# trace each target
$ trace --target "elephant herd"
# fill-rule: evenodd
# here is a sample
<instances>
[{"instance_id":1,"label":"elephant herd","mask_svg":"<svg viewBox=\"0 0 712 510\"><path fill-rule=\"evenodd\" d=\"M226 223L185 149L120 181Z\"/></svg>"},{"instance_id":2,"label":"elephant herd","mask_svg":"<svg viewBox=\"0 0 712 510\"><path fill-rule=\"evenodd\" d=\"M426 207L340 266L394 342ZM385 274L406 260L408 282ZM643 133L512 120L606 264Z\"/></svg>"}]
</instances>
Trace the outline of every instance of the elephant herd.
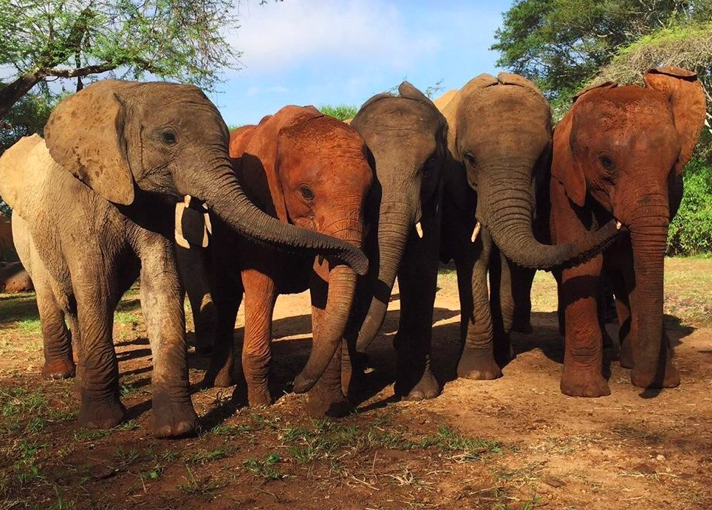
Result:
<instances>
[{"instance_id":1,"label":"elephant herd","mask_svg":"<svg viewBox=\"0 0 712 510\"><path fill-rule=\"evenodd\" d=\"M554 129L549 104L533 83L516 74L482 75L433 102L406 81L394 93L379 94L366 101L349 125L323 115L313 107L287 106L256 124L229 131L216 108L197 87L185 85L104 80L60 102L46 124L44 136L25 137L0 157L0 194L13 209L12 225L17 253L34 280L44 342L43 377L76 377L81 399L80 424L92 428L114 427L124 419L112 333L113 313L123 293L140 277L141 304L153 358L152 393L154 435L174 438L195 432L199 422L190 399L183 299L187 291L195 319L197 353L212 355L203 386L235 385L233 328L244 295L245 319L241 364L250 406L268 405L273 311L278 294L311 291L313 343L308 361L294 382L294 392L307 393L307 412L313 416L339 416L350 410L349 398L363 385L367 348L381 328L397 277L402 311L394 344L397 355L395 393L402 398L418 400L436 397L441 389L430 368L433 313L439 262L455 261L461 305L461 353L457 375L472 379L496 379L511 355L510 330L529 331L530 291L535 269L551 270L557 278L561 328L566 332L561 391L567 395L594 397L611 393L601 371L603 344L597 302L603 276L613 283L620 326L621 365L631 368L632 384L642 387L671 387L680 384L663 327L663 266L667 229L682 197L682 172L700 135L705 117L705 96L694 72L667 66L644 73L642 86L605 83L583 90Z\"/></svg>"}]
</instances>

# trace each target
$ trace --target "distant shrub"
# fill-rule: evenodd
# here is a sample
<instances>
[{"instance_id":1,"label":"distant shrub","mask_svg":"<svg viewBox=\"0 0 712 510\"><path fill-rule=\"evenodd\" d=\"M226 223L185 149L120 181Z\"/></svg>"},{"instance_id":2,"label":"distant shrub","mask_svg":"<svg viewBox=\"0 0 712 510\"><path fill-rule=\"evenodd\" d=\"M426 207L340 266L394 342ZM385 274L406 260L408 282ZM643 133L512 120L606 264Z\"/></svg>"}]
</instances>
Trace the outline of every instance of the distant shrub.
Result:
<instances>
[{"instance_id":1,"label":"distant shrub","mask_svg":"<svg viewBox=\"0 0 712 510\"><path fill-rule=\"evenodd\" d=\"M358 111L358 107L351 105L342 104L340 105L323 105L318 108L321 113L335 118L341 121L353 118Z\"/></svg>"},{"instance_id":2,"label":"distant shrub","mask_svg":"<svg viewBox=\"0 0 712 510\"><path fill-rule=\"evenodd\" d=\"M684 196L676 216L670 226L668 238L668 255L693 255L712 251L712 165L694 158L685 168L684 183Z\"/></svg>"}]
</instances>

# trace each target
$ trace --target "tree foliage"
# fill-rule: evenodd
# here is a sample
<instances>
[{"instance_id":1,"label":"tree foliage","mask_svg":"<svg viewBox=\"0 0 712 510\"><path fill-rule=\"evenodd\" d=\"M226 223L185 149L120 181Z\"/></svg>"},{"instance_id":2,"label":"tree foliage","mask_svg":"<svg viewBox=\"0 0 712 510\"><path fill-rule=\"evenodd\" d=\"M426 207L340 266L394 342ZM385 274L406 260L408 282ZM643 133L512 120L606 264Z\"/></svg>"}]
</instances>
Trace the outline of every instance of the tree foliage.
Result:
<instances>
[{"instance_id":1,"label":"tree foliage","mask_svg":"<svg viewBox=\"0 0 712 510\"><path fill-rule=\"evenodd\" d=\"M83 77L112 71L137 80L148 73L161 78L193 83L209 88L215 83L218 70L235 65L238 54L229 44L225 36L229 30L237 27L236 18L230 14L233 3L229 0L0 0L0 67L11 68L15 73L11 80L0 86L0 118L4 117L12 106L37 84L44 80L56 78L76 78L81 89Z\"/></svg>"},{"instance_id":2,"label":"tree foliage","mask_svg":"<svg viewBox=\"0 0 712 510\"><path fill-rule=\"evenodd\" d=\"M500 52L498 64L534 80L551 99L571 94L596 77L600 70L614 59L619 50L662 28L712 19L712 0L517 0L511 9L504 14L503 27L496 32L496 44L491 48Z\"/></svg>"}]
</instances>

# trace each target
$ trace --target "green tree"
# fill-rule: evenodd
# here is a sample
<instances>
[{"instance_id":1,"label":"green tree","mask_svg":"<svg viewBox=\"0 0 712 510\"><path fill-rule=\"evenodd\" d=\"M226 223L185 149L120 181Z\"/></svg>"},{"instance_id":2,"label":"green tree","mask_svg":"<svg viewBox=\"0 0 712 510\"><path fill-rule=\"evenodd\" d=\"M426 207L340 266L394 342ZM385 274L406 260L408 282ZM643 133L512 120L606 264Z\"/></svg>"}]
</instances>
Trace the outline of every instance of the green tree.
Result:
<instances>
[{"instance_id":1,"label":"green tree","mask_svg":"<svg viewBox=\"0 0 712 510\"><path fill-rule=\"evenodd\" d=\"M4 118L12 107L34 87L45 80L61 78L77 78L77 89L82 89L82 78L111 71L137 79L148 73L161 78L190 82L209 88L215 83L218 70L235 65L239 53L229 45L226 36L228 30L238 27L236 19L231 13L232 1L226 0L0 0L0 66L15 70L14 76L0 87L0 119Z\"/></svg>"},{"instance_id":2,"label":"green tree","mask_svg":"<svg viewBox=\"0 0 712 510\"><path fill-rule=\"evenodd\" d=\"M612 61L619 50L664 27L712 19L712 0L517 0L509 11L504 14L503 26L495 34L496 42L491 48L500 52L498 64L536 81L546 95L552 99L569 96L595 77L601 69Z\"/></svg>"}]
</instances>

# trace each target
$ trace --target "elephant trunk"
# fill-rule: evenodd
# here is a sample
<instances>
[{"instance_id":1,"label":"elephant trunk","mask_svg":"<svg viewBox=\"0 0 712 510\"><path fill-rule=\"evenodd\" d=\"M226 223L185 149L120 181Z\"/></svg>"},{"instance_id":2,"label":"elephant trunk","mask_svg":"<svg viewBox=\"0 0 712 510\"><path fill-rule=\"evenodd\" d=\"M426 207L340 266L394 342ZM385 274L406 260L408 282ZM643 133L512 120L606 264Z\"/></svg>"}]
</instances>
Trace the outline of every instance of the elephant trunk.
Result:
<instances>
[{"instance_id":1,"label":"elephant trunk","mask_svg":"<svg viewBox=\"0 0 712 510\"><path fill-rule=\"evenodd\" d=\"M638 208L630 222L631 239L633 252L636 287L635 294L645 297L639 300L637 331L637 344L634 349L634 366L631 376L633 383L639 386L662 387L668 357L668 346L662 337L663 327L664 255L666 250L669 221L669 211L666 197L662 196L653 206L648 199L646 204Z\"/></svg>"},{"instance_id":2,"label":"elephant trunk","mask_svg":"<svg viewBox=\"0 0 712 510\"><path fill-rule=\"evenodd\" d=\"M316 261L315 266L316 278L321 277L321 281L328 279L328 290L326 294L326 303L321 302L323 293L316 289L312 288L312 298L314 305L320 313L316 313L313 318L313 344L310 356L303 370L295 379L293 389L295 393L303 393L309 391L324 373L342 340L354 299L357 276L352 269L344 265L336 265L327 274L328 263ZM349 222L347 226L330 233L336 237L357 246L361 246L362 234L362 223L356 223Z\"/></svg>"},{"instance_id":3,"label":"elephant trunk","mask_svg":"<svg viewBox=\"0 0 712 510\"><path fill-rule=\"evenodd\" d=\"M208 172L202 172L198 182L187 186L197 198L201 200L229 226L243 235L257 241L280 245L291 248L300 253L319 254L337 259L344 262L360 275L366 274L368 267L368 260L361 250L352 244L318 232L283 223L259 209L251 202L242 189L228 159L219 164L220 175L218 177Z\"/></svg>"},{"instance_id":4,"label":"elephant trunk","mask_svg":"<svg viewBox=\"0 0 712 510\"><path fill-rule=\"evenodd\" d=\"M367 314L359 332L356 347L357 352L364 352L378 333L383 323L394 284L414 221L413 207L404 200L394 201L389 200L382 203L380 207L377 238L379 259L378 274L371 286L371 299Z\"/></svg>"},{"instance_id":5,"label":"elephant trunk","mask_svg":"<svg viewBox=\"0 0 712 510\"><path fill-rule=\"evenodd\" d=\"M500 168L490 166L483 170L483 175L507 175L493 183L488 179L482 179L478 187L478 196L477 217L491 234L494 242L509 260L523 267L542 269L550 269L556 266L578 264L600 252L612 243L619 231L615 221L611 221L600 229L583 237L573 244L553 245L542 244L535 239L532 226L534 203L531 178L532 161L524 161L517 164L502 164Z\"/></svg>"}]
</instances>

